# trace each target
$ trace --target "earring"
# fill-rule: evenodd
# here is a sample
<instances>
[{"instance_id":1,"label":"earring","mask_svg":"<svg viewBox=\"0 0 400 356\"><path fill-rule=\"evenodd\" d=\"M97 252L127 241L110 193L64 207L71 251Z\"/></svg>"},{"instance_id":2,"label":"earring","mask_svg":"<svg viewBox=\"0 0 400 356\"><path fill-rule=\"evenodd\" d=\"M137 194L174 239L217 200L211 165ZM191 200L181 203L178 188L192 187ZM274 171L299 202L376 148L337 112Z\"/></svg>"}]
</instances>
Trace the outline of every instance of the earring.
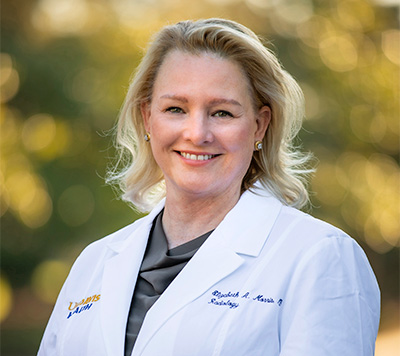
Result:
<instances>
[{"instance_id":1,"label":"earring","mask_svg":"<svg viewBox=\"0 0 400 356\"><path fill-rule=\"evenodd\" d=\"M261 150L263 146L262 142L258 140L259 141L256 141L254 145L255 151L259 151Z\"/></svg>"},{"instance_id":2,"label":"earring","mask_svg":"<svg viewBox=\"0 0 400 356\"><path fill-rule=\"evenodd\" d=\"M147 132L144 136L144 140L147 142L151 141L150 140L150 134L148 133Z\"/></svg>"}]
</instances>

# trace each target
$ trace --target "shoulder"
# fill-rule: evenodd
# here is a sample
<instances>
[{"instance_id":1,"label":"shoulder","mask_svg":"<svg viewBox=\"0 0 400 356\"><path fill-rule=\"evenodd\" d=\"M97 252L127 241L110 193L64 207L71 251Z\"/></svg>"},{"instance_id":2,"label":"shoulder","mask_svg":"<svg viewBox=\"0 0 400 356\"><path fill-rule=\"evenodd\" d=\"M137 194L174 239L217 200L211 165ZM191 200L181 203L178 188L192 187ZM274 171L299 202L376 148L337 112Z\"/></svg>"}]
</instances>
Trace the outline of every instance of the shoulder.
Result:
<instances>
[{"instance_id":1,"label":"shoulder","mask_svg":"<svg viewBox=\"0 0 400 356\"><path fill-rule=\"evenodd\" d=\"M146 221L146 217L139 219L132 223L114 232L91 243L85 247L77 258L72 267L70 274L77 270L82 271L82 265L87 265L87 263L91 263L93 267L100 263L109 257L109 255L113 255L118 246L123 246L131 240L129 239L135 238L135 233Z\"/></svg>"},{"instance_id":2,"label":"shoulder","mask_svg":"<svg viewBox=\"0 0 400 356\"><path fill-rule=\"evenodd\" d=\"M144 218L138 220L126 226L125 226L118 230L95 241L89 244L82 252L82 254L96 253L99 249L103 249L110 244L117 243L122 243L128 239L131 234L137 230Z\"/></svg>"},{"instance_id":3,"label":"shoulder","mask_svg":"<svg viewBox=\"0 0 400 356\"><path fill-rule=\"evenodd\" d=\"M327 286L331 285L332 279L346 281L347 287L363 289L367 288L372 289L376 299L378 298L379 290L374 274L367 257L365 253L356 240L340 229L330 224L305 213L289 207L283 207L277 221L276 232L282 236L282 231L287 235L286 240L282 244L282 249L287 257L294 261L296 267L293 272L293 279L297 277L303 282L306 275L306 279L310 279L314 278L320 282L323 281L327 282Z\"/></svg>"},{"instance_id":4,"label":"shoulder","mask_svg":"<svg viewBox=\"0 0 400 356\"><path fill-rule=\"evenodd\" d=\"M279 261L285 261L286 265L298 266L301 261L306 261L315 253L321 256L343 259L343 256L347 256L344 263L351 263L351 255L359 261L368 262L364 252L355 240L341 229L297 209L283 204L275 197L265 191L258 190L257 192L250 192L243 196L230 220L231 227L229 231L232 234L238 234L249 236L246 240L248 244L258 244L262 242L264 246L262 254L269 258L273 256ZM317 259L322 263L327 260L323 258Z\"/></svg>"},{"instance_id":5,"label":"shoulder","mask_svg":"<svg viewBox=\"0 0 400 356\"><path fill-rule=\"evenodd\" d=\"M316 244L326 239L334 239L354 241L348 234L339 228L329 223L314 217L309 214L287 206L283 206L277 219L276 225L276 229L283 229L289 231L290 229L290 235L292 239L302 241L309 246L309 244Z\"/></svg>"},{"instance_id":6,"label":"shoulder","mask_svg":"<svg viewBox=\"0 0 400 356\"><path fill-rule=\"evenodd\" d=\"M315 245L327 243L334 243L334 241L342 241L346 244L356 244L355 240L339 228L299 210L295 208L285 205L279 200L266 190L258 189L255 191L250 191L243 195L229 221L236 231L241 229L241 225L250 226L245 228L245 231L251 231L253 236L258 240L258 236L264 236L268 241L267 245L276 244L286 246L283 252L300 253L308 251Z\"/></svg>"},{"instance_id":7,"label":"shoulder","mask_svg":"<svg viewBox=\"0 0 400 356\"><path fill-rule=\"evenodd\" d=\"M349 238L347 234L340 229L332 225L298 209L284 204L267 189L258 185L250 191L246 192L241 199L238 211L238 217L243 216L263 216L266 218L272 215L276 217L273 229L281 233L289 233L289 231L296 236L305 235L311 238L317 239L323 236L334 236L338 237Z\"/></svg>"},{"instance_id":8,"label":"shoulder","mask_svg":"<svg viewBox=\"0 0 400 356\"><path fill-rule=\"evenodd\" d=\"M312 266L316 270L324 271L332 270L329 266L340 264L342 269L356 269L365 274L374 281L375 279L366 254L356 240L338 227L314 217L297 209L282 205L269 235L267 244L269 248L274 244L276 252L275 257L280 260L291 261L286 263L292 264L296 270L301 270L302 267Z\"/></svg>"}]
</instances>

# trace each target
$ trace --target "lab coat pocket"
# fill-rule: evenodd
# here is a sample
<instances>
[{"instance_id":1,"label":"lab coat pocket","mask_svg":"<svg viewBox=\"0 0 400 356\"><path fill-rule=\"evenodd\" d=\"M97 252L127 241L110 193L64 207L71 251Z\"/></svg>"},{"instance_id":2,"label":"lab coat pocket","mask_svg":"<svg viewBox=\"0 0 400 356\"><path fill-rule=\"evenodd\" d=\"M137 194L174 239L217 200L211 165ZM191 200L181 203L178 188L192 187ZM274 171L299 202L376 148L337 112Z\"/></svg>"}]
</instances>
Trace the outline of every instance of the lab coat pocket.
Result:
<instances>
[{"instance_id":1,"label":"lab coat pocket","mask_svg":"<svg viewBox=\"0 0 400 356\"><path fill-rule=\"evenodd\" d=\"M262 290L238 291L235 301L237 312L227 314L220 329L219 339L214 350L213 355L227 355L231 354L240 355L279 355L279 342L278 327L280 314L283 302L284 300L274 295L266 294ZM229 292L224 294L224 291L213 291L214 296L218 297L222 305L229 297Z\"/></svg>"},{"instance_id":2,"label":"lab coat pocket","mask_svg":"<svg viewBox=\"0 0 400 356\"><path fill-rule=\"evenodd\" d=\"M100 324L100 315L101 295L100 293L92 292L85 295L70 297L65 303L65 312L63 316L64 320L65 330L62 350L64 351L64 355L85 355L89 352L100 356L104 355L105 349L104 345L98 335L101 335ZM97 353L93 353L95 349Z\"/></svg>"},{"instance_id":3,"label":"lab coat pocket","mask_svg":"<svg viewBox=\"0 0 400 356\"><path fill-rule=\"evenodd\" d=\"M178 331L173 349L172 355L189 355L193 356L208 355L253 355L279 355L279 348L278 323L282 302L279 298L273 298L254 291L226 290L222 289L212 289L183 309L170 321L178 327Z\"/></svg>"}]
</instances>

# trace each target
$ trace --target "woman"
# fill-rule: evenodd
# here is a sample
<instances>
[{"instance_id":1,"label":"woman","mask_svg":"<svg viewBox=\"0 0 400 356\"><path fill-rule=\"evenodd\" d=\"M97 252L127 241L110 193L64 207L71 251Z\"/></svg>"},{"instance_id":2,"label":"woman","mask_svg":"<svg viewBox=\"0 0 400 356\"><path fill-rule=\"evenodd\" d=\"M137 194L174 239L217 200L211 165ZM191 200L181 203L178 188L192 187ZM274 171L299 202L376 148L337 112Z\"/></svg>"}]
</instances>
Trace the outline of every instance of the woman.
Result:
<instances>
[{"instance_id":1,"label":"woman","mask_svg":"<svg viewBox=\"0 0 400 356\"><path fill-rule=\"evenodd\" d=\"M250 30L234 22L220 19L188 21L165 27L156 35L132 81L119 119L118 140L123 152L129 152L129 164L119 172L115 169L110 180L120 181L126 199L143 211L151 209L149 215L86 248L75 263L61 291L41 344L39 355L262 355L273 356L372 355L379 322L380 294L375 278L365 255L356 242L340 230L299 211L309 201L303 178L308 171L303 168L307 158L293 149L292 140L299 130L303 113L303 98L298 85Z\"/></svg>"}]
</instances>

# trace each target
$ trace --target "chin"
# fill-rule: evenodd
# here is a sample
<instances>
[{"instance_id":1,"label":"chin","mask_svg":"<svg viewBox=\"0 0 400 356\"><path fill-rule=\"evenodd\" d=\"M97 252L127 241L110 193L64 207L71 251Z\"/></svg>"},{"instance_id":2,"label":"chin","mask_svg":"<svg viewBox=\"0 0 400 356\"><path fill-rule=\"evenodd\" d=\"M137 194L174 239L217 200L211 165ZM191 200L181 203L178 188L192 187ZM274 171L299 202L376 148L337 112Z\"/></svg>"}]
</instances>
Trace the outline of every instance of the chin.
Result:
<instances>
[{"instance_id":1,"label":"chin","mask_svg":"<svg viewBox=\"0 0 400 356\"><path fill-rule=\"evenodd\" d=\"M197 181L199 180L193 181L187 180L184 182L178 183L176 186L179 191L185 194L204 195L208 194L212 194L216 189L212 186L212 182L202 181Z\"/></svg>"}]
</instances>

